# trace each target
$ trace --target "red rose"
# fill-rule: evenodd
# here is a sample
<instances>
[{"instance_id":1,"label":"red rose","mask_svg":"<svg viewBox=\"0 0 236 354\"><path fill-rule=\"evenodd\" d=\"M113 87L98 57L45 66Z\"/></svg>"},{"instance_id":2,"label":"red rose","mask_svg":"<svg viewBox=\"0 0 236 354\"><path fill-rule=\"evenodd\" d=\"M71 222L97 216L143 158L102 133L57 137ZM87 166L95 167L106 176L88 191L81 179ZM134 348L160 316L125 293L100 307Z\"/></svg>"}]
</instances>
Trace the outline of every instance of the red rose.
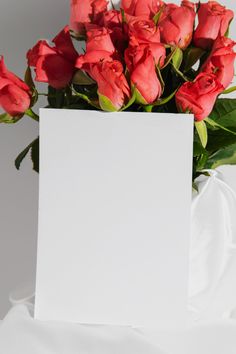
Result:
<instances>
[{"instance_id":1,"label":"red rose","mask_svg":"<svg viewBox=\"0 0 236 354\"><path fill-rule=\"evenodd\" d=\"M114 53L115 49L110 36L111 31L105 28L101 28L97 27L99 28L93 28L89 30L88 29L87 36L86 47L86 51L93 51L98 50L96 51L103 50L112 53Z\"/></svg>"},{"instance_id":2,"label":"red rose","mask_svg":"<svg viewBox=\"0 0 236 354\"><path fill-rule=\"evenodd\" d=\"M187 112L195 114L195 120L200 121L208 117L211 112L213 108L218 95L225 89L220 83L217 78L214 74L201 73L197 77L194 82L187 82L181 86L176 95L176 102L178 109L182 112Z\"/></svg>"},{"instance_id":3,"label":"red rose","mask_svg":"<svg viewBox=\"0 0 236 354\"><path fill-rule=\"evenodd\" d=\"M77 52L74 48L70 35L68 27L65 27L58 35L53 41L55 45L54 47L50 47L46 41L42 40L37 43L27 54L29 66L35 67L36 75L36 81L48 83L51 86L57 89L60 89L66 87L72 79L74 72L75 62L78 56Z\"/></svg>"},{"instance_id":4,"label":"red rose","mask_svg":"<svg viewBox=\"0 0 236 354\"><path fill-rule=\"evenodd\" d=\"M198 47L205 49L210 49L218 36L224 36L228 29L231 20L233 19L234 15L233 11L227 9L215 1L210 1L207 3L201 4L198 13L199 23L194 35L194 44Z\"/></svg>"},{"instance_id":5,"label":"red rose","mask_svg":"<svg viewBox=\"0 0 236 354\"><path fill-rule=\"evenodd\" d=\"M109 60L115 52L115 48L112 42L110 34L111 34L111 30L104 28L94 27L89 29L87 33L86 53L78 58L76 62L76 68L82 68L85 70L89 70L89 66L102 60Z\"/></svg>"},{"instance_id":6,"label":"red rose","mask_svg":"<svg viewBox=\"0 0 236 354\"><path fill-rule=\"evenodd\" d=\"M181 6L179 6L172 4L167 5L164 10L162 14L159 22L159 26L161 35L161 39L164 43L180 47L180 48L185 49L190 43L192 39L194 24L195 16L194 5L188 1L184 1Z\"/></svg>"},{"instance_id":7,"label":"red rose","mask_svg":"<svg viewBox=\"0 0 236 354\"><path fill-rule=\"evenodd\" d=\"M159 28L155 25L153 21L147 20L137 19L133 19L129 21L128 26L129 36L131 37L135 37L137 41L139 44L146 43L160 43L160 33Z\"/></svg>"},{"instance_id":8,"label":"red rose","mask_svg":"<svg viewBox=\"0 0 236 354\"><path fill-rule=\"evenodd\" d=\"M121 8L128 14L133 16L147 18L152 19L158 12L164 4L164 2L160 0L122 0L121 3Z\"/></svg>"},{"instance_id":9,"label":"red rose","mask_svg":"<svg viewBox=\"0 0 236 354\"><path fill-rule=\"evenodd\" d=\"M21 115L30 107L31 99L31 93L30 89L27 84L26 84L20 79L12 73L7 69L4 63L4 59L1 55L0 60L0 105L6 113L14 117Z\"/></svg>"},{"instance_id":10,"label":"red rose","mask_svg":"<svg viewBox=\"0 0 236 354\"><path fill-rule=\"evenodd\" d=\"M125 49L127 46L128 39L127 34L123 29L121 12L117 10L111 10L104 13L103 14L100 21L99 25L103 27L107 28L111 30L110 36L113 43L115 47L119 53L123 53Z\"/></svg>"},{"instance_id":11,"label":"red rose","mask_svg":"<svg viewBox=\"0 0 236 354\"><path fill-rule=\"evenodd\" d=\"M126 54L126 59L129 60L127 57L131 56L131 57L132 62L138 62L140 57L141 56L142 56L145 49L146 48L148 48L152 55L154 59L155 65L159 65L160 68L164 65L166 56L166 50L164 44L160 43L141 44L133 37L130 38L129 48L126 53L127 54L128 52L129 54L128 56ZM132 57L132 55L136 56L136 58ZM131 55L130 53L134 53Z\"/></svg>"},{"instance_id":12,"label":"red rose","mask_svg":"<svg viewBox=\"0 0 236 354\"><path fill-rule=\"evenodd\" d=\"M236 54L233 49L236 43L230 39L225 37L219 37L216 41L213 46L212 51L208 59L202 68L202 71L209 73L214 73L217 77L221 84L226 88L229 86L233 79L234 75L234 66Z\"/></svg>"},{"instance_id":13,"label":"red rose","mask_svg":"<svg viewBox=\"0 0 236 354\"><path fill-rule=\"evenodd\" d=\"M90 76L97 82L98 88L98 92L100 105L103 110L108 111L117 111L121 109L128 101L130 97L130 89L126 79L123 73L123 68L122 64L118 61L107 62L101 62L91 66L90 72Z\"/></svg>"},{"instance_id":14,"label":"red rose","mask_svg":"<svg viewBox=\"0 0 236 354\"><path fill-rule=\"evenodd\" d=\"M157 100L161 96L162 92L162 88L159 80L156 73L155 62L153 55L149 47L150 46L142 45L140 46L130 47L126 50L125 55L125 60L130 73L131 81L135 88L137 95L136 99L138 103L145 104L150 104Z\"/></svg>"},{"instance_id":15,"label":"red rose","mask_svg":"<svg viewBox=\"0 0 236 354\"><path fill-rule=\"evenodd\" d=\"M104 12L101 17L101 19L99 25L106 28L112 29L117 26L120 27L122 26L122 16L120 11L116 10L110 10L105 12Z\"/></svg>"},{"instance_id":16,"label":"red rose","mask_svg":"<svg viewBox=\"0 0 236 354\"><path fill-rule=\"evenodd\" d=\"M79 34L80 34L84 33L85 27L85 25L92 22L95 23L99 22L103 12L107 10L108 1L104 0L71 0L71 7L70 26L72 30Z\"/></svg>"}]
</instances>

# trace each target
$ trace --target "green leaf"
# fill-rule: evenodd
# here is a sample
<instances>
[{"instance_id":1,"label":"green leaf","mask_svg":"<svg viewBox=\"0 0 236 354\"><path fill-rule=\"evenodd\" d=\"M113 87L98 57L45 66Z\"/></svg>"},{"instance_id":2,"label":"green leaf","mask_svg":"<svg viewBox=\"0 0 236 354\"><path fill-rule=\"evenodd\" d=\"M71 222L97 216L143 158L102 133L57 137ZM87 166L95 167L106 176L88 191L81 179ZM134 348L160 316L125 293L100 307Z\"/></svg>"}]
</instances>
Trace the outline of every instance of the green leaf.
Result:
<instances>
[{"instance_id":1,"label":"green leaf","mask_svg":"<svg viewBox=\"0 0 236 354\"><path fill-rule=\"evenodd\" d=\"M39 138L37 138L24 149L18 156L15 161L15 166L19 171L22 162L29 152L31 151L31 156L33 163L33 169L38 172L37 169L39 170L38 167L38 163L39 159L38 154L39 156Z\"/></svg>"},{"instance_id":2,"label":"green leaf","mask_svg":"<svg viewBox=\"0 0 236 354\"><path fill-rule=\"evenodd\" d=\"M203 120L199 122L195 122L195 126L200 140L203 147L205 148L207 144L208 138L207 128L205 123Z\"/></svg>"},{"instance_id":3,"label":"green leaf","mask_svg":"<svg viewBox=\"0 0 236 354\"><path fill-rule=\"evenodd\" d=\"M72 80L73 84L80 85L93 85L97 83L91 78L83 71L81 70L77 70Z\"/></svg>"},{"instance_id":4,"label":"green leaf","mask_svg":"<svg viewBox=\"0 0 236 354\"><path fill-rule=\"evenodd\" d=\"M209 159L207 163L206 168L210 169L214 169L222 165L235 165L236 163L236 143L232 145L218 151Z\"/></svg>"},{"instance_id":5,"label":"green leaf","mask_svg":"<svg viewBox=\"0 0 236 354\"><path fill-rule=\"evenodd\" d=\"M236 136L233 134L220 129L215 130L209 129L208 130L208 141L207 150L208 150L210 154L214 153L219 150L223 148L227 147L235 143L236 143Z\"/></svg>"},{"instance_id":6,"label":"green leaf","mask_svg":"<svg viewBox=\"0 0 236 354\"><path fill-rule=\"evenodd\" d=\"M25 73L25 77L24 79L26 84L31 88L35 88L35 84L33 80L32 75L31 68L28 66Z\"/></svg>"},{"instance_id":7,"label":"green leaf","mask_svg":"<svg viewBox=\"0 0 236 354\"><path fill-rule=\"evenodd\" d=\"M193 154L194 157L198 157L207 153L206 149L202 146L202 144L197 141L194 141L194 145Z\"/></svg>"},{"instance_id":8,"label":"green leaf","mask_svg":"<svg viewBox=\"0 0 236 354\"><path fill-rule=\"evenodd\" d=\"M110 112L114 112L118 111L116 107L113 104L110 99L105 96L104 96L100 94L99 95L99 102L102 109L104 111Z\"/></svg>"},{"instance_id":9,"label":"green leaf","mask_svg":"<svg viewBox=\"0 0 236 354\"><path fill-rule=\"evenodd\" d=\"M234 135L236 135L236 131L233 131L225 127L220 124L209 118L206 118L205 121L206 122L211 126L214 128L218 128L223 130Z\"/></svg>"},{"instance_id":10,"label":"green leaf","mask_svg":"<svg viewBox=\"0 0 236 354\"><path fill-rule=\"evenodd\" d=\"M209 117L210 119L219 124L219 125L224 127L235 132L236 130L236 99L231 99L225 98L223 99L219 99L217 100L213 110ZM216 125L215 128L217 128ZM217 127L220 128L219 126Z\"/></svg>"},{"instance_id":11,"label":"green leaf","mask_svg":"<svg viewBox=\"0 0 236 354\"><path fill-rule=\"evenodd\" d=\"M182 50L178 47L176 47L174 51L174 54L172 58L172 61L174 68L178 70L180 67L182 63L183 59L183 54Z\"/></svg>"},{"instance_id":12,"label":"green leaf","mask_svg":"<svg viewBox=\"0 0 236 354\"><path fill-rule=\"evenodd\" d=\"M234 86L230 88L223 91L222 94L228 94L233 92L236 91L236 86Z\"/></svg>"},{"instance_id":13,"label":"green leaf","mask_svg":"<svg viewBox=\"0 0 236 354\"><path fill-rule=\"evenodd\" d=\"M206 53L203 49L195 47L191 47L187 49L184 54L184 72L188 72L198 60L202 58L202 56Z\"/></svg>"},{"instance_id":14,"label":"green leaf","mask_svg":"<svg viewBox=\"0 0 236 354\"><path fill-rule=\"evenodd\" d=\"M201 172L202 170L206 169L206 164L208 160L209 155L208 154L207 152L203 154L198 157L197 162L197 172Z\"/></svg>"}]
</instances>

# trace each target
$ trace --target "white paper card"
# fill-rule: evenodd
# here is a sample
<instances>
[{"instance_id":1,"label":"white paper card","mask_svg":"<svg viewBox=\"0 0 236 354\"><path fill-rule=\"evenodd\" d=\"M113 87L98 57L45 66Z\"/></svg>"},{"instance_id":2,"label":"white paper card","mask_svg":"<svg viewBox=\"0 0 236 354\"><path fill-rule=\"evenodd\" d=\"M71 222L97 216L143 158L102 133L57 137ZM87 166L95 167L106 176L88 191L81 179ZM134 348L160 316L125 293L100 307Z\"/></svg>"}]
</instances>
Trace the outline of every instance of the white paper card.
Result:
<instances>
[{"instance_id":1,"label":"white paper card","mask_svg":"<svg viewBox=\"0 0 236 354\"><path fill-rule=\"evenodd\" d=\"M35 317L42 320L56 320L85 323L102 324L129 325L141 327L172 327L186 321L187 313L188 254L190 230L191 182L192 166L193 117L185 115L142 113L111 113L88 111L42 109L40 113L40 194L37 277Z\"/></svg>"}]
</instances>

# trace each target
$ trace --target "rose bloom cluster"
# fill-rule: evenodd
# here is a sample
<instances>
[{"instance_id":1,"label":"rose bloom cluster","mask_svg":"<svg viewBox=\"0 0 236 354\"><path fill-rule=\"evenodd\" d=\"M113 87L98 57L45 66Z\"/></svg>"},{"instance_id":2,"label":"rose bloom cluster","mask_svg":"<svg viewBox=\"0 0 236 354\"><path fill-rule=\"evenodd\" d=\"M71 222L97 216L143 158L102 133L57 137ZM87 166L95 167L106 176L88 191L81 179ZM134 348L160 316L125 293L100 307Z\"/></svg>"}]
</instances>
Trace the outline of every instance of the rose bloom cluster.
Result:
<instances>
[{"instance_id":1,"label":"rose bloom cluster","mask_svg":"<svg viewBox=\"0 0 236 354\"><path fill-rule=\"evenodd\" d=\"M235 42L227 36L230 23L234 16L233 12L215 1L199 4L184 0L180 5L166 3L160 0L121 0L120 9L110 8L109 2L105 0L71 0L71 13L70 26L65 27L51 43L41 39L27 54L28 66L34 68L35 74L35 80L46 83L57 90L69 89L73 92L74 79L79 73L83 73L97 88L97 101L101 109L107 111L121 111L132 104L151 110L166 99L168 93L179 112L193 113L197 122L207 118L211 112L218 96L231 84L234 74L235 54L234 50ZM8 71L1 56L0 63L0 105L11 116L19 116L32 106L32 88ZM78 53L73 43L76 39L85 40L86 48L82 53ZM194 56L195 59L187 70L186 63ZM200 63L197 68L193 66L199 59Z\"/></svg>"}]
</instances>

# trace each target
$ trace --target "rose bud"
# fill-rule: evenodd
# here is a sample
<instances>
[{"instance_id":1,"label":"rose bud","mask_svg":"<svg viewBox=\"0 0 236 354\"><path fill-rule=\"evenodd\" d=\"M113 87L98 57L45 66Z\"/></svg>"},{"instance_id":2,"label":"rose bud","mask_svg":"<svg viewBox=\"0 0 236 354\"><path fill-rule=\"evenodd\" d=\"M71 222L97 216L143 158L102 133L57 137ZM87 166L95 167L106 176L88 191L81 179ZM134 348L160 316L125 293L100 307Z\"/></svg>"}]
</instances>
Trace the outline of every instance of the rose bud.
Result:
<instances>
[{"instance_id":1,"label":"rose bud","mask_svg":"<svg viewBox=\"0 0 236 354\"><path fill-rule=\"evenodd\" d=\"M76 62L76 67L84 69L84 70L89 69L89 65L96 63L102 60L108 60L112 57L115 52L115 48L112 42L110 34L111 34L111 30L104 28L99 28L95 27L88 30L87 35L86 49L86 53L78 58Z\"/></svg>"},{"instance_id":2,"label":"rose bud","mask_svg":"<svg viewBox=\"0 0 236 354\"><path fill-rule=\"evenodd\" d=\"M110 10L105 12L104 12L101 17L101 19L99 23L100 26L103 27L111 29L115 27L122 27L122 16L120 11L116 10Z\"/></svg>"},{"instance_id":3,"label":"rose bud","mask_svg":"<svg viewBox=\"0 0 236 354\"><path fill-rule=\"evenodd\" d=\"M146 43L160 43L160 31L153 21L140 19L133 19L128 22L128 28L129 36L132 37L136 38L136 39L139 44Z\"/></svg>"},{"instance_id":4,"label":"rose bud","mask_svg":"<svg viewBox=\"0 0 236 354\"><path fill-rule=\"evenodd\" d=\"M226 88L229 86L233 79L234 75L234 66L236 54L233 49L236 43L230 39L225 37L219 37L215 42L213 46L212 51L209 57L203 66L202 69L203 72L211 73L215 74L222 85Z\"/></svg>"},{"instance_id":5,"label":"rose bud","mask_svg":"<svg viewBox=\"0 0 236 354\"><path fill-rule=\"evenodd\" d=\"M89 73L92 78L97 82L98 88L98 92L99 100L101 108L105 111L117 111L121 109L128 101L131 95L130 89L127 81L123 73L123 68L122 64L118 61L110 61L112 62L104 61L106 62L101 62L92 65Z\"/></svg>"},{"instance_id":6,"label":"rose bud","mask_svg":"<svg viewBox=\"0 0 236 354\"><path fill-rule=\"evenodd\" d=\"M122 17L121 12L117 10L111 10L104 13L103 14L100 22L99 25L103 27L107 28L111 30L110 36L113 43L117 51L122 54L127 46L128 41L128 37L126 31L123 30Z\"/></svg>"},{"instance_id":7,"label":"rose bud","mask_svg":"<svg viewBox=\"0 0 236 354\"><path fill-rule=\"evenodd\" d=\"M35 68L36 76L36 81L48 83L51 86L57 89L61 89L67 86L70 82L73 76L75 68L75 63L78 56L77 52L74 48L70 35L68 27L65 27L52 42L56 45L52 48L47 42L43 40L39 41L27 54L28 64Z\"/></svg>"},{"instance_id":8,"label":"rose bud","mask_svg":"<svg viewBox=\"0 0 236 354\"><path fill-rule=\"evenodd\" d=\"M214 42L218 36L225 36L228 29L230 23L234 16L233 11L226 9L226 7L221 5L215 1L210 1L207 3L201 4L199 9L198 14L199 23L194 35L194 42L195 46L208 50L211 49Z\"/></svg>"},{"instance_id":9,"label":"rose bud","mask_svg":"<svg viewBox=\"0 0 236 354\"><path fill-rule=\"evenodd\" d=\"M187 82L182 85L176 94L176 104L180 112L184 112L193 113L196 121L200 121L206 119L212 111L218 95L225 89L218 80L214 74L201 73L197 77L194 82Z\"/></svg>"},{"instance_id":10,"label":"rose bud","mask_svg":"<svg viewBox=\"0 0 236 354\"><path fill-rule=\"evenodd\" d=\"M129 15L137 17L141 17L149 19L151 19L158 13L162 6L164 6L164 2L160 0L122 0L121 3L121 8Z\"/></svg>"},{"instance_id":11,"label":"rose bud","mask_svg":"<svg viewBox=\"0 0 236 354\"><path fill-rule=\"evenodd\" d=\"M161 40L165 43L170 45L177 46L182 49L187 48L191 42L193 33L194 24L195 16L194 5L187 1L185 1L179 6L172 4L167 5L164 10L162 14L159 22L159 26L161 35Z\"/></svg>"},{"instance_id":12,"label":"rose bud","mask_svg":"<svg viewBox=\"0 0 236 354\"><path fill-rule=\"evenodd\" d=\"M126 59L129 60L128 57L131 56L131 61L134 62L138 62L140 57L142 57L144 51L148 46L148 48L152 54L154 59L155 65L159 65L160 68L164 65L166 56L166 50L164 44L160 43L139 44L135 37L131 37L130 40L129 47L126 52ZM136 56L136 58L132 58L132 54Z\"/></svg>"},{"instance_id":13,"label":"rose bud","mask_svg":"<svg viewBox=\"0 0 236 354\"><path fill-rule=\"evenodd\" d=\"M143 104L150 104L157 100L161 96L162 92L162 88L159 80L156 73L155 61L152 53L148 46L142 45L143 46L130 47L126 50L125 55L125 59L128 69L130 73L131 82L136 92L136 102Z\"/></svg>"},{"instance_id":14,"label":"rose bud","mask_svg":"<svg viewBox=\"0 0 236 354\"><path fill-rule=\"evenodd\" d=\"M98 23L101 19L103 12L107 10L108 2L109 1L103 0L71 0L71 8L70 23L70 27L75 33L80 34L84 34L85 30L85 25L91 23Z\"/></svg>"},{"instance_id":15,"label":"rose bud","mask_svg":"<svg viewBox=\"0 0 236 354\"><path fill-rule=\"evenodd\" d=\"M0 55L0 105L4 111L13 117L19 116L25 113L29 109L31 102L31 93L30 89L26 83L25 83L14 74L7 69L4 63L4 58Z\"/></svg>"}]
</instances>

